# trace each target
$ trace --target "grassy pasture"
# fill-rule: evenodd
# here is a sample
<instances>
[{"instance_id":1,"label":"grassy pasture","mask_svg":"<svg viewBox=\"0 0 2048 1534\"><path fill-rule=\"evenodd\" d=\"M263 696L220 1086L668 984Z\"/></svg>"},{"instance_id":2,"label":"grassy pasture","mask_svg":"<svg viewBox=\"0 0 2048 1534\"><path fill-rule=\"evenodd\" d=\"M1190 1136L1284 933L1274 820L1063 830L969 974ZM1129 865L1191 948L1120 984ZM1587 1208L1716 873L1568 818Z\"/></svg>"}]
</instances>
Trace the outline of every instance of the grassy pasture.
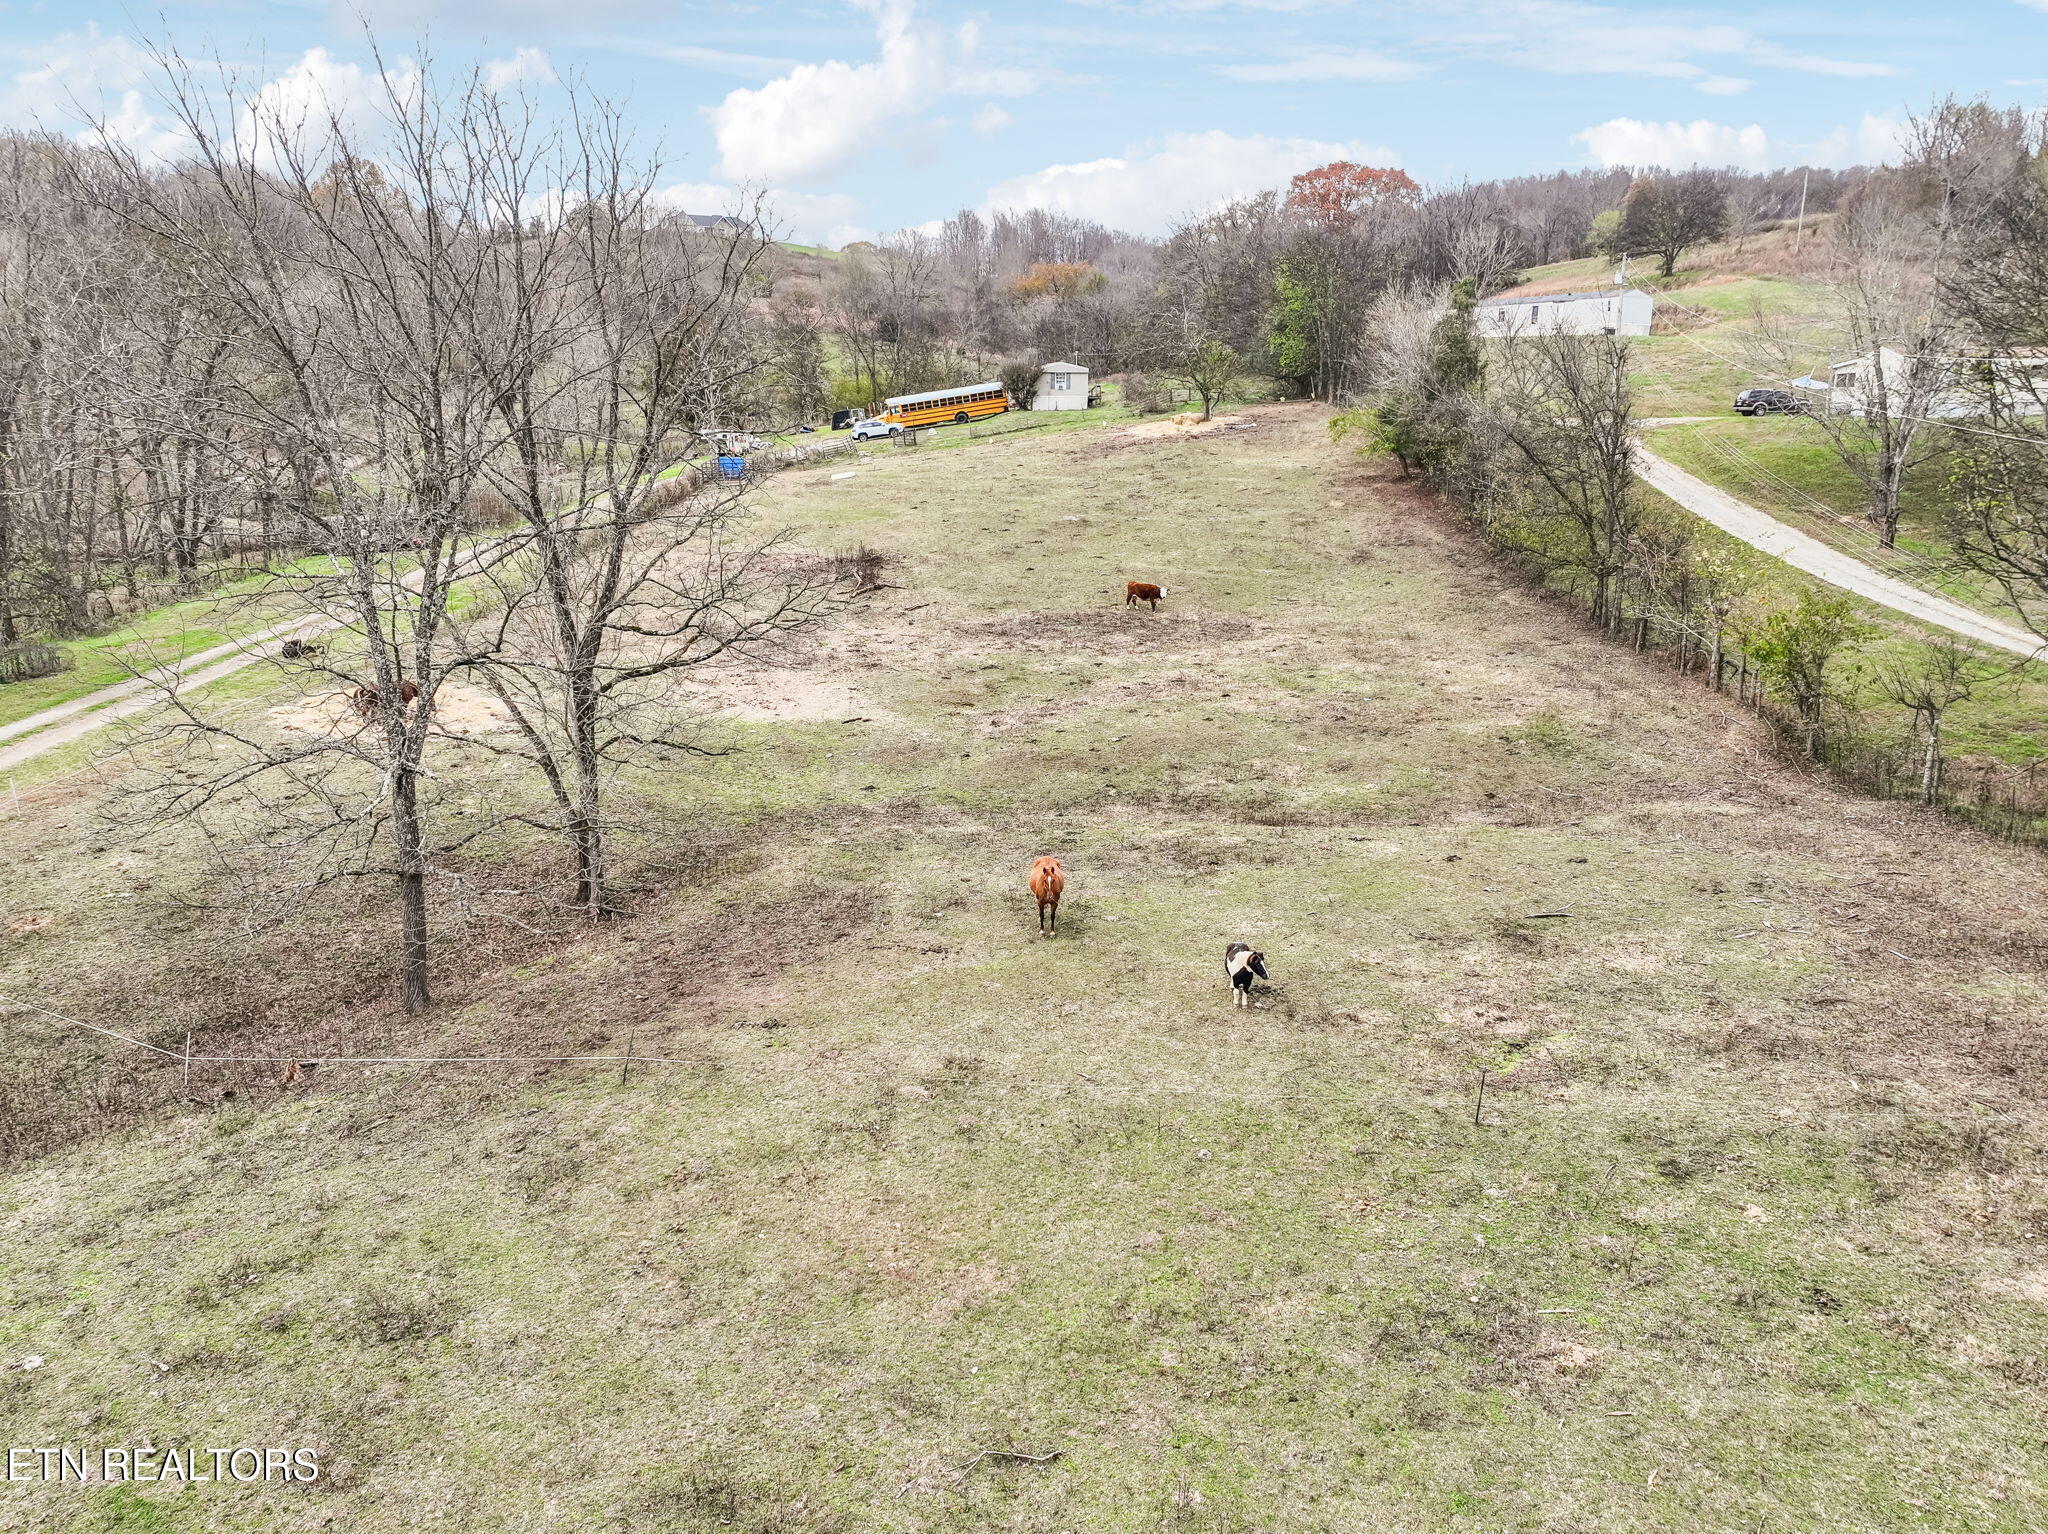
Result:
<instances>
[{"instance_id":1,"label":"grassy pasture","mask_svg":"<svg viewBox=\"0 0 2048 1534\"><path fill-rule=\"evenodd\" d=\"M0 723L9 723L109 686L132 680L140 669L200 653L262 628L276 619L265 614L253 581L244 581L217 593L169 605L138 615L107 634L45 641L69 655L72 668L49 676L9 684L0 690Z\"/></svg>"},{"instance_id":2,"label":"grassy pasture","mask_svg":"<svg viewBox=\"0 0 2048 1534\"><path fill-rule=\"evenodd\" d=\"M75 1144L0 1179L0 1412L13 1443L312 1443L330 1472L310 1489L0 1487L0 1527L45 1530L1233 1530L2032 1530L2048 1519L2041 1432L2048 1270L2039 1109L2043 865L1934 816L1853 798L1774 760L1749 719L1574 627L1397 482L1332 450L1314 407L1278 406L1247 431L1136 443L1110 429L1041 432L783 475L762 498L814 548L868 542L901 556L897 592L758 683L799 703L721 727L732 753L633 787L656 806L669 873L610 931L482 942L447 957L443 1011L408 1029L363 992L322 1000L323 953L375 958L374 891L316 899L296 928L252 939L171 899L204 887L180 844L120 845L89 777L46 785L0 814L6 908L52 918L0 954L0 990L161 1038L202 1016L202 1044L247 1052L317 1032L421 1052L637 1050L641 1069L351 1071L303 1087L200 1073L193 1100ZM1073 879L1058 941L1036 938L1021 876L1041 851L1065 857ZM1240 936L1266 949L1277 985L1248 1013L1228 1006L1219 957ZM9 1051L77 1059L76 1036L12 1015ZM1120 606L1128 577L1166 585L1159 614Z\"/></svg>"}]
</instances>

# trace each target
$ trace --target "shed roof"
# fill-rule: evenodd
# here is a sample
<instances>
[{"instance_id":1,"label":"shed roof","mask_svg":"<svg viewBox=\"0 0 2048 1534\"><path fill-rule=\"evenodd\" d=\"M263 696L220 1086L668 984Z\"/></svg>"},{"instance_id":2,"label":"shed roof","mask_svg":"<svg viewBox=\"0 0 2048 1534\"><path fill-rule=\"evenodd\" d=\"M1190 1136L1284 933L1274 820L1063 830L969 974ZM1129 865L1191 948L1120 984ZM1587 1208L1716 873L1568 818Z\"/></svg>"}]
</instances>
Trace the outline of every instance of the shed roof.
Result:
<instances>
[{"instance_id":1,"label":"shed roof","mask_svg":"<svg viewBox=\"0 0 2048 1534\"><path fill-rule=\"evenodd\" d=\"M1640 292L1636 289L1604 289L1571 293L1500 297L1483 301L1476 307L1483 308L1550 303L1566 303L1596 299L1602 299Z\"/></svg>"},{"instance_id":2,"label":"shed roof","mask_svg":"<svg viewBox=\"0 0 2048 1534\"><path fill-rule=\"evenodd\" d=\"M1064 362L1047 363L1041 370L1042 373L1053 374L1086 374L1089 370L1085 366Z\"/></svg>"}]
</instances>

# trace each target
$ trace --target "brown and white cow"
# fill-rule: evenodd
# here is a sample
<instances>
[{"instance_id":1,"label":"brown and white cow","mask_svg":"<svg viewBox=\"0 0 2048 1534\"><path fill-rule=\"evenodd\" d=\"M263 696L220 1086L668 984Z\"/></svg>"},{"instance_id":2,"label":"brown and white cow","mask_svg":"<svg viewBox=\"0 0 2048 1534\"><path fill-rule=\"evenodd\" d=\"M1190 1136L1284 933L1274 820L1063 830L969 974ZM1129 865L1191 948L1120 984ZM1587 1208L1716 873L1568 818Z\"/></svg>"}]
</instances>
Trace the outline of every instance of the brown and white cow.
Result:
<instances>
[{"instance_id":1,"label":"brown and white cow","mask_svg":"<svg viewBox=\"0 0 2048 1534\"><path fill-rule=\"evenodd\" d=\"M1227 946L1224 961L1226 977L1233 990L1233 1005L1249 1007L1252 1003L1250 995L1255 976L1259 980L1269 979L1262 953L1241 942L1232 942Z\"/></svg>"}]
</instances>

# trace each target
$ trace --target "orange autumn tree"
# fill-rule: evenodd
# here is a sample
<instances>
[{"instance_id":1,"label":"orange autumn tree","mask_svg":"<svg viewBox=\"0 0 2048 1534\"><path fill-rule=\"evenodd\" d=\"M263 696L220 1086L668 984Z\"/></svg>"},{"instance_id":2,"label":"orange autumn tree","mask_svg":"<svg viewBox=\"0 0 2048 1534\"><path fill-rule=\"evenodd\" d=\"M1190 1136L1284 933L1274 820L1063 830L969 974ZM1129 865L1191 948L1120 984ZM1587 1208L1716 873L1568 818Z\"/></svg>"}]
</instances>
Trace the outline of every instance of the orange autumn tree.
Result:
<instances>
[{"instance_id":1,"label":"orange autumn tree","mask_svg":"<svg viewBox=\"0 0 2048 1534\"><path fill-rule=\"evenodd\" d=\"M1061 301L1096 293L1106 285L1106 277L1087 262L1036 263L1010 286L1009 291L1013 297L1025 300L1043 298Z\"/></svg>"},{"instance_id":2,"label":"orange autumn tree","mask_svg":"<svg viewBox=\"0 0 2048 1534\"><path fill-rule=\"evenodd\" d=\"M1410 204L1420 199L1421 187L1399 168L1379 168L1338 161L1299 174L1292 179L1285 205L1289 209L1331 222L1350 221L1371 208L1387 203Z\"/></svg>"}]
</instances>

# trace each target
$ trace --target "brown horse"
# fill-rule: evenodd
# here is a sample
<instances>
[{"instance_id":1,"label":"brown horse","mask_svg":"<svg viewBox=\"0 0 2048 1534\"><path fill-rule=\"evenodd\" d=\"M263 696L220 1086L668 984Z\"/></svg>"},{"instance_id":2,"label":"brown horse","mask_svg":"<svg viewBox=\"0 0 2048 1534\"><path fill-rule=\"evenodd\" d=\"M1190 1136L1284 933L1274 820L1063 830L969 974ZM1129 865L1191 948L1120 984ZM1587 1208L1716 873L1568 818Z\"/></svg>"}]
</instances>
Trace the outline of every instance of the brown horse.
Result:
<instances>
[{"instance_id":1,"label":"brown horse","mask_svg":"<svg viewBox=\"0 0 2048 1534\"><path fill-rule=\"evenodd\" d=\"M1038 906L1040 931L1057 937L1057 910L1066 882L1063 866L1056 857L1040 856L1031 864L1027 879L1027 885Z\"/></svg>"}]
</instances>

